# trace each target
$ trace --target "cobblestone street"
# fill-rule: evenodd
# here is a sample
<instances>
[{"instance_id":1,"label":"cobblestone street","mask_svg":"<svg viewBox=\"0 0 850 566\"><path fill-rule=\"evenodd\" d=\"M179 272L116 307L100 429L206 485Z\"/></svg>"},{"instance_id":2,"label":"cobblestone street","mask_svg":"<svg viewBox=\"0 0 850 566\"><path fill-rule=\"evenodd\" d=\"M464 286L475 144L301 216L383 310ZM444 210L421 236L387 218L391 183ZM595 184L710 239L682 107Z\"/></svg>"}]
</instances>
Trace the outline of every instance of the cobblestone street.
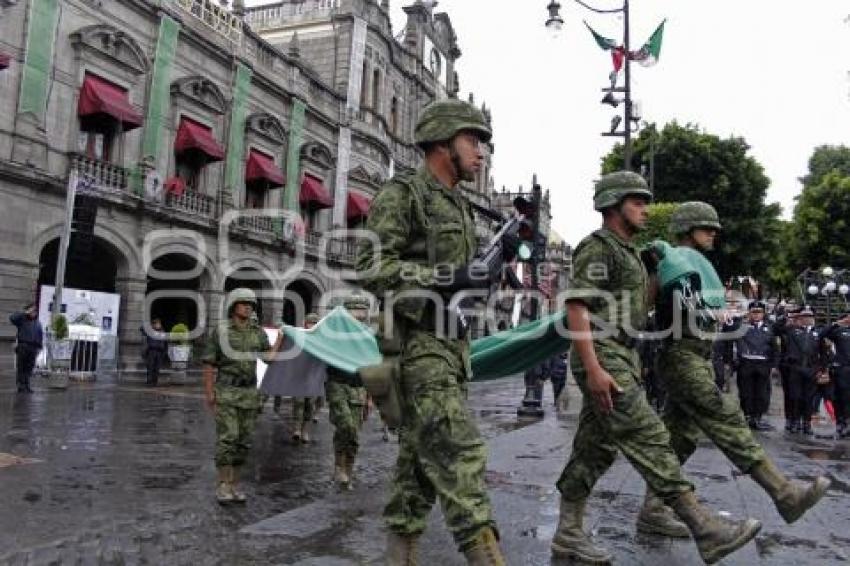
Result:
<instances>
[{"instance_id":1,"label":"cobblestone street","mask_svg":"<svg viewBox=\"0 0 850 566\"><path fill-rule=\"evenodd\" d=\"M66 392L47 390L40 379L32 396L15 395L7 378L0 394L0 499L0 564L380 564L385 537L380 516L396 451L395 439L385 444L375 415L365 424L354 492L338 493L331 483L332 454L326 409L319 413L315 443L298 447L289 440L289 404L278 417L268 403L260 419L253 458L243 484L251 497L246 507L220 508L214 501L213 424L196 386L168 386L152 389L131 383L72 384ZM850 477L848 470L850 443L833 441L824 422L813 440L789 439L780 431L760 435L769 451L790 474L803 480L823 471L833 479L833 487L823 503L794 526L785 526L765 494L748 478L740 476L717 450L704 444L686 468L701 496L716 509L759 518L765 525L757 540L731 557L725 564L834 564L850 558ZM568 413L556 417L547 388L547 415L541 420L518 422L514 411L523 391L520 378L472 385L469 402L491 447L487 478L509 564L550 564L549 543L556 524L558 497L553 485L569 452L579 406L578 392L573 388ZM634 524L644 488L635 471L621 458L599 484L589 507L589 523L599 540L615 553L618 564L700 564L694 544L636 535ZM423 543L422 564L463 564L436 509ZM774 397L773 410L781 408L780 398ZM777 414L771 420L780 428Z\"/></svg>"}]
</instances>

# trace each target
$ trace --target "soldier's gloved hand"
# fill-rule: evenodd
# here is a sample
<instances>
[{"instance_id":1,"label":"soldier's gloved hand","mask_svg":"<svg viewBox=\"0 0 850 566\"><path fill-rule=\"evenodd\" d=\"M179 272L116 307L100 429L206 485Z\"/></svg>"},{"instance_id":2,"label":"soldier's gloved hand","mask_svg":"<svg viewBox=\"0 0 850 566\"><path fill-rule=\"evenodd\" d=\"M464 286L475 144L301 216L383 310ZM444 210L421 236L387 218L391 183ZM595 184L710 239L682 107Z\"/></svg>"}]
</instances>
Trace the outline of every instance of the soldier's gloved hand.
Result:
<instances>
[{"instance_id":1,"label":"soldier's gloved hand","mask_svg":"<svg viewBox=\"0 0 850 566\"><path fill-rule=\"evenodd\" d=\"M440 264L435 267L435 288L440 291L453 292L464 290L489 288L493 276L490 271L490 267L484 262L473 260L471 263L454 268L449 264Z\"/></svg>"}]
</instances>

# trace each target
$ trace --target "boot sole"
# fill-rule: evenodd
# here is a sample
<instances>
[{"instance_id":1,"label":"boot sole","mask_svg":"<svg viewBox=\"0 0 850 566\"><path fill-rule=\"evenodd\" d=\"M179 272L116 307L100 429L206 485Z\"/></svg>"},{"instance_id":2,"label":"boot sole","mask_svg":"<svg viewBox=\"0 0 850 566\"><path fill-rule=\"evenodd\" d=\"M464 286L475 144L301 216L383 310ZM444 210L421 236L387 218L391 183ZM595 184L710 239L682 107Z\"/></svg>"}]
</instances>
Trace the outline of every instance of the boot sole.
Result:
<instances>
[{"instance_id":1,"label":"boot sole","mask_svg":"<svg viewBox=\"0 0 850 566\"><path fill-rule=\"evenodd\" d=\"M805 502L805 505L799 509L796 513L788 514L782 514L787 524L792 524L801 518L807 511L813 507L823 498L831 484L831 480L824 477L818 477L815 481L811 492Z\"/></svg>"},{"instance_id":2,"label":"boot sole","mask_svg":"<svg viewBox=\"0 0 850 566\"><path fill-rule=\"evenodd\" d=\"M679 530L670 529L666 529L639 519L637 522L636 529L640 534L662 536L670 538L687 539L691 538L690 531L685 527Z\"/></svg>"},{"instance_id":3,"label":"boot sole","mask_svg":"<svg viewBox=\"0 0 850 566\"><path fill-rule=\"evenodd\" d=\"M580 564L601 565L609 565L613 564L613 557L603 558L593 558L578 553L573 549L560 546L553 542L551 546L551 551L552 555L558 558L571 560L572 562Z\"/></svg>"},{"instance_id":4,"label":"boot sole","mask_svg":"<svg viewBox=\"0 0 850 566\"><path fill-rule=\"evenodd\" d=\"M748 519L746 523L747 527L742 534L732 541L713 549L711 553L706 555L702 555L703 560L708 564L712 564L732 553L744 546L760 532L762 525L760 521L753 519Z\"/></svg>"}]
</instances>

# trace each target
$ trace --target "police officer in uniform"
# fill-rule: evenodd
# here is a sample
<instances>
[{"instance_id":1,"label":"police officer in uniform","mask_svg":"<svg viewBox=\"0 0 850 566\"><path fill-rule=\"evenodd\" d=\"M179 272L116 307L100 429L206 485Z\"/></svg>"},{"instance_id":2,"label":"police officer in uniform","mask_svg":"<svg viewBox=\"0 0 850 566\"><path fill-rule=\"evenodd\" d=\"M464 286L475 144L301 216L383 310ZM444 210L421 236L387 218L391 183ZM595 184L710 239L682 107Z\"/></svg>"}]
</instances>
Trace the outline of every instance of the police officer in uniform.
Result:
<instances>
[{"instance_id":1,"label":"police officer in uniform","mask_svg":"<svg viewBox=\"0 0 850 566\"><path fill-rule=\"evenodd\" d=\"M258 304L254 292L246 288L238 288L230 294L229 318L221 323L211 334L207 342L203 358L203 375L206 404L215 413L216 433L216 447L215 460L218 472L218 484L215 495L220 504L244 503L247 497L238 487L240 472L251 446L254 427L261 405L261 396L257 388L256 360L260 358L270 361L279 350L283 340L283 331L271 347L266 333L251 317Z\"/></svg>"},{"instance_id":2,"label":"police officer in uniform","mask_svg":"<svg viewBox=\"0 0 850 566\"><path fill-rule=\"evenodd\" d=\"M848 419L850 419L850 310L846 310L834 324L829 327L823 337L831 342L835 349L835 355L832 364L832 374L834 398L834 405L836 420L836 432L839 438L847 438L850 434Z\"/></svg>"},{"instance_id":3,"label":"police officer in uniform","mask_svg":"<svg viewBox=\"0 0 850 566\"><path fill-rule=\"evenodd\" d=\"M792 326L786 325L778 329L784 337L785 349L784 357L788 368L788 394L791 423L789 432L794 433L800 432L808 436L814 435L811 425L813 402L817 386L816 377L823 364L821 352L821 340L823 329L815 327L813 310L808 306L804 306L794 317L796 323Z\"/></svg>"},{"instance_id":4,"label":"police officer in uniform","mask_svg":"<svg viewBox=\"0 0 850 566\"><path fill-rule=\"evenodd\" d=\"M748 314L749 319L743 330L743 335L736 340L735 358L740 404L750 428L761 431L773 430L772 426L763 419L764 415L768 412L771 394L771 376L778 366L778 352L776 346L776 338L772 326L764 320L766 308L762 301L754 301L749 305Z\"/></svg>"},{"instance_id":5,"label":"police officer in uniform","mask_svg":"<svg viewBox=\"0 0 850 566\"><path fill-rule=\"evenodd\" d=\"M424 165L414 173L398 175L385 184L373 202L366 226L376 237L381 249L376 250L366 241L358 254L358 270L363 275L363 285L392 311L393 328L387 331L401 336L399 387L402 407L399 454L390 499L384 512L389 531L386 563L393 565L416 564L417 541L423 532L433 503L438 499L451 534L470 565L504 565L484 478L487 449L465 404L466 384L471 375L468 337L443 323L458 321L446 307L450 298L458 291L487 288L496 277L474 259L477 246L474 220L469 202L456 190L460 181L473 181L482 164L481 145L490 141L492 133L484 114L472 105L452 98L432 103L423 110L414 131L415 142L424 153ZM395 301L393 293L405 292L405 298Z\"/></svg>"},{"instance_id":6,"label":"police officer in uniform","mask_svg":"<svg viewBox=\"0 0 850 566\"><path fill-rule=\"evenodd\" d=\"M13 313L9 318L10 322L17 328L15 352L16 356L16 367L17 393L32 393L30 382L31 376L35 367L36 359L43 346L43 330L38 318L37 308L33 302L25 306L22 312Z\"/></svg>"}]
</instances>

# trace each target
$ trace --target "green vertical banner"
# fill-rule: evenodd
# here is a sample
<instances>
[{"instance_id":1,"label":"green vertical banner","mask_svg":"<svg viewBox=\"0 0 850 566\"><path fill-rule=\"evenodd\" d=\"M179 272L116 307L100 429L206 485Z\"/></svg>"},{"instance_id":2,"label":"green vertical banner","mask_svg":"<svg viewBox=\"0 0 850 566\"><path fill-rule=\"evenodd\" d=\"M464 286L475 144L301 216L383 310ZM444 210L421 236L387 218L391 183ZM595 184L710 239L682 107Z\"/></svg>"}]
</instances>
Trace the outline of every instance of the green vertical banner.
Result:
<instances>
[{"instance_id":1,"label":"green vertical banner","mask_svg":"<svg viewBox=\"0 0 850 566\"><path fill-rule=\"evenodd\" d=\"M161 148L163 126L167 117L167 111L170 106L170 94L171 72L175 55L180 26L176 21L167 15L162 14L152 73L142 145L142 160L158 168ZM140 175L137 170L133 180L133 186L137 194L143 194L143 189Z\"/></svg>"},{"instance_id":2,"label":"green vertical banner","mask_svg":"<svg viewBox=\"0 0 850 566\"><path fill-rule=\"evenodd\" d=\"M32 113L42 122L45 117L45 113L48 100L48 83L52 69L58 10L58 0L31 0L25 59L23 69L18 109L19 113Z\"/></svg>"},{"instance_id":3,"label":"green vertical banner","mask_svg":"<svg viewBox=\"0 0 850 566\"><path fill-rule=\"evenodd\" d=\"M245 127L248 95L251 82L252 72L250 68L241 63L237 63L232 109L225 173L225 190L233 196L242 184L244 153Z\"/></svg>"},{"instance_id":4,"label":"green vertical banner","mask_svg":"<svg viewBox=\"0 0 850 566\"><path fill-rule=\"evenodd\" d=\"M302 145L306 111L306 103L300 99L295 98L293 103L287 159L287 182L283 197L283 208L300 214L299 198L300 192L300 150Z\"/></svg>"}]
</instances>

